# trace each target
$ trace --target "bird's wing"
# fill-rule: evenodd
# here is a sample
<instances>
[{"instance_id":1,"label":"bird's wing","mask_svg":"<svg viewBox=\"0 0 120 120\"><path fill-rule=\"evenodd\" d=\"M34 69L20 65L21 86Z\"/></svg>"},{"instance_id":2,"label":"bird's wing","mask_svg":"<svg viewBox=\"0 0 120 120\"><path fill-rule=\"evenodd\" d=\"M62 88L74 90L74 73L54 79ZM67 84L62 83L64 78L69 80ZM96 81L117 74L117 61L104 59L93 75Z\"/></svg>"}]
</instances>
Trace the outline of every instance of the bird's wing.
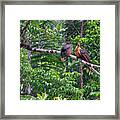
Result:
<instances>
[{"instance_id":1,"label":"bird's wing","mask_svg":"<svg viewBox=\"0 0 120 120\"><path fill-rule=\"evenodd\" d=\"M91 61L90 60L89 55L86 50L82 49L80 50L81 54L81 58L87 62Z\"/></svg>"}]
</instances>

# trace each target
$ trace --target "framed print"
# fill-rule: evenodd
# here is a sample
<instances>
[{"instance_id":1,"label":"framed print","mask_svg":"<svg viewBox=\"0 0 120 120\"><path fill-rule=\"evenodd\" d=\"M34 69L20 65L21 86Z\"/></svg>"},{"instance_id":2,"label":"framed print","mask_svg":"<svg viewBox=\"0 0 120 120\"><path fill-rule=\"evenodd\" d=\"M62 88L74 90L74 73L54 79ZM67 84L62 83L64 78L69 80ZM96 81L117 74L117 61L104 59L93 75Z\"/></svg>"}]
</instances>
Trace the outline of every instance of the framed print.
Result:
<instances>
[{"instance_id":1,"label":"framed print","mask_svg":"<svg viewBox=\"0 0 120 120\"><path fill-rule=\"evenodd\" d=\"M120 6L118 0L110 1L83 1L79 0L79 1L16 1L2 1L1 4L1 56L1 117L3 119L61 119L119 119L119 12Z\"/></svg>"}]
</instances>

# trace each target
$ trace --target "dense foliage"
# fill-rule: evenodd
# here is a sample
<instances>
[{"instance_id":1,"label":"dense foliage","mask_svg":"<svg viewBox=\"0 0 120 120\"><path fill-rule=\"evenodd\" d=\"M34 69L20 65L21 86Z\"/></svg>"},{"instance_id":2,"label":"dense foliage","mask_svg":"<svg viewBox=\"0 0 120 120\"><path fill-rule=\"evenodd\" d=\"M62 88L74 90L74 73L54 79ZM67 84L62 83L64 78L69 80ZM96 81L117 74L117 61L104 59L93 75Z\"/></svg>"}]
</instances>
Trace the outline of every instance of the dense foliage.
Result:
<instances>
[{"instance_id":1,"label":"dense foliage","mask_svg":"<svg viewBox=\"0 0 120 120\"><path fill-rule=\"evenodd\" d=\"M91 70L89 66L82 63L74 60L70 57L67 61L61 62L60 59L60 54L49 54L44 52L40 52L30 51L26 49L21 47L20 50L20 92L21 100L30 100L28 99L37 100L93 100L100 99L100 75L95 72L96 71ZM62 46L66 39L70 41L72 45L72 53L74 56L74 50L76 45L78 41L82 44L82 48L87 50L89 54L90 58L90 63L97 64L95 65L100 65L100 20L31 20L29 21L25 20L21 20L20 23L21 41L28 44L34 48L40 48L50 50L56 50L60 51ZM83 81L83 87L80 87L81 73L79 69L81 65L83 69L83 73L82 77ZM100 68L96 68L97 71L100 71Z\"/></svg>"}]
</instances>

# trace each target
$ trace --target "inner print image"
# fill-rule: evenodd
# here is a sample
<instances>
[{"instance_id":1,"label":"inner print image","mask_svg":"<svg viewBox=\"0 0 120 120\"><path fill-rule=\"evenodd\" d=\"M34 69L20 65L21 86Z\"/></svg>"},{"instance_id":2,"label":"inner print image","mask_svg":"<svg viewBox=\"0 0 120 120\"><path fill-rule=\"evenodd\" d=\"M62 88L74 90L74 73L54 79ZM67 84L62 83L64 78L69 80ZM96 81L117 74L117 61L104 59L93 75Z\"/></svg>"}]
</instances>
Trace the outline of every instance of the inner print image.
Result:
<instances>
[{"instance_id":1,"label":"inner print image","mask_svg":"<svg viewBox=\"0 0 120 120\"><path fill-rule=\"evenodd\" d=\"M20 20L20 100L100 100L100 20Z\"/></svg>"}]
</instances>

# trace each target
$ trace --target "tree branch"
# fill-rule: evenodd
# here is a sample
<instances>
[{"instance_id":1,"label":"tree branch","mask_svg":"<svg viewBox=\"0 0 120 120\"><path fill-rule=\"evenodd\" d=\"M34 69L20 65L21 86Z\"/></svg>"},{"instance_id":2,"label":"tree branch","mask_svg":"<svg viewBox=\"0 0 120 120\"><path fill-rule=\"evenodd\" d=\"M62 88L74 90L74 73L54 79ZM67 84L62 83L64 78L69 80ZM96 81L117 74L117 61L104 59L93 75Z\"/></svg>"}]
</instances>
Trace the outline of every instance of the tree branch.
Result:
<instances>
[{"instance_id":1,"label":"tree branch","mask_svg":"<svg viewBox=\"0 0 120 120\"><path fill-rule=\"evenodd\" d=\"M62 52L60 51L54 50L50 50L37 48L32 48L31 45L25 43L21 43L20 46L21 47L31 51L40 52L45 52L51 54L55 54L56 53L60 54ZM90 63L83 60L80 61L83 63L89 65L92 67L96 67L100 68L100 66L95 64ZM73 55L71 55L69 56L75 60L77 59L77 57Z\"/></svg>"},{"instance_id":2,"label":"tree branch","mask_svg":"<svg viewBox=\"0 0 120 120\"><path fill-rule=\"evenodd\" d=\"M100 75L100 73L92 67L91 69L99 75Z\"/></svg>"}]
</instances>

